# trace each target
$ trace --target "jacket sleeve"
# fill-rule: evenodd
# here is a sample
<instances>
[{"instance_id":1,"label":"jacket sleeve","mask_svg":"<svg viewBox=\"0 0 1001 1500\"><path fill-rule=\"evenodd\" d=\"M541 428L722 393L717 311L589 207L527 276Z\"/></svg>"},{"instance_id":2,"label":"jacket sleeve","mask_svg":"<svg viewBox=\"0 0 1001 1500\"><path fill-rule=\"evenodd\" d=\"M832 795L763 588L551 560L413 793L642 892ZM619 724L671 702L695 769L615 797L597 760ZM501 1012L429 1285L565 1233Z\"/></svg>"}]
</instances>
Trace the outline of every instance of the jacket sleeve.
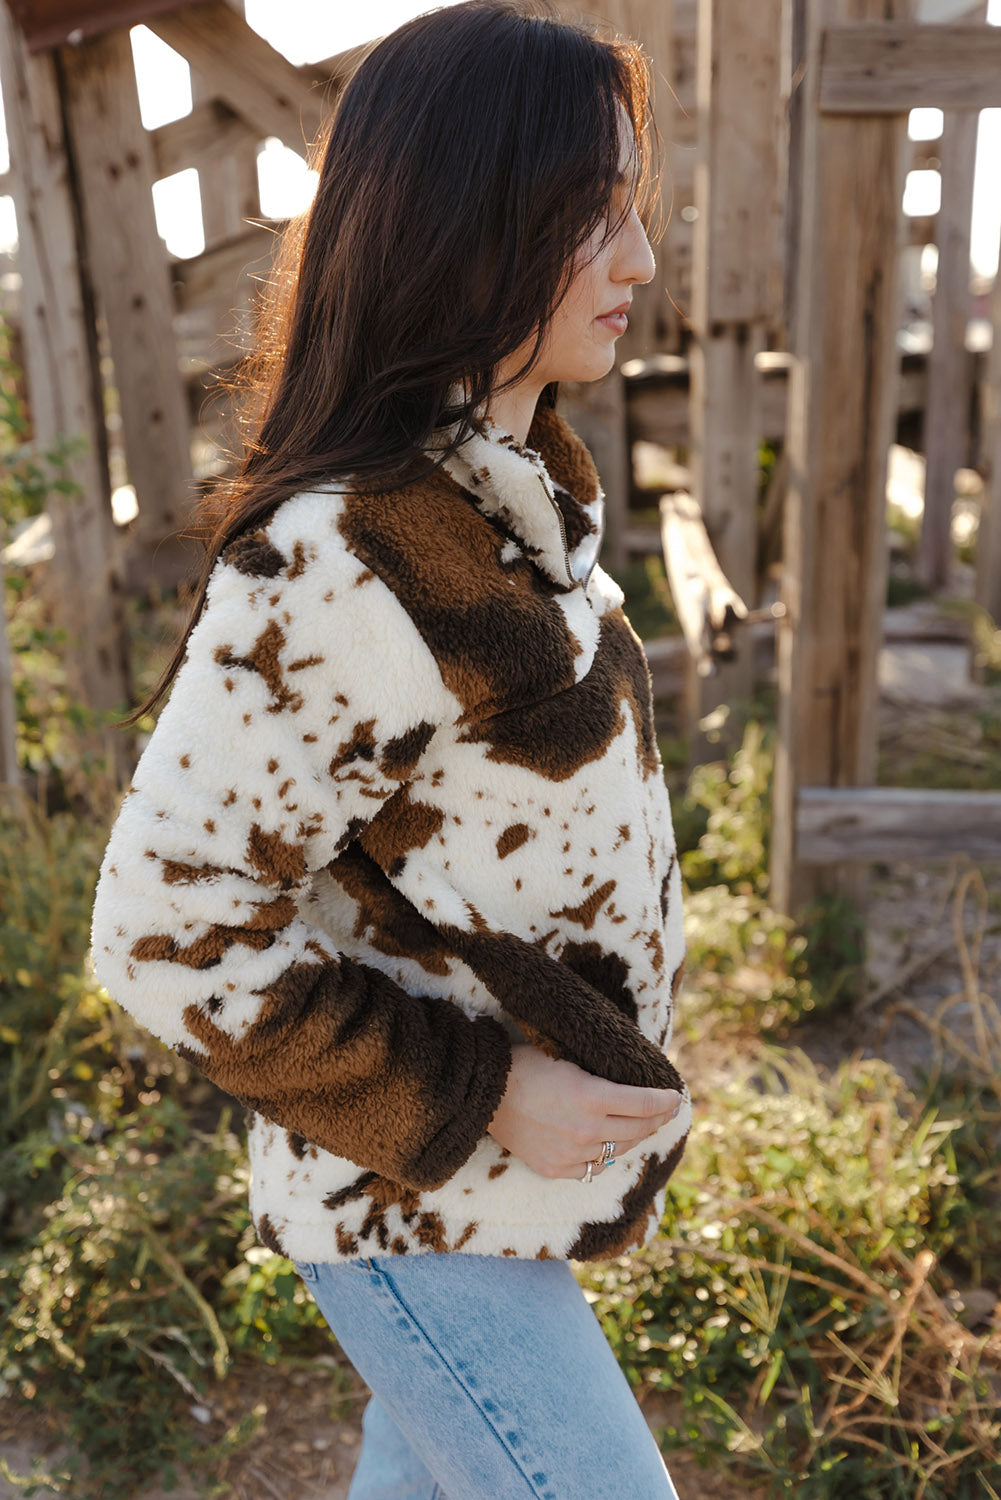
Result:
<instances>
[{"instance_id":1,"label":"jacket sleeve","mask_svg":"<svg viewBox=\"0 0 1001 1500\"><path fill-rule=\"evenodd\" d=\"M113 829L101 871L93 919L93 955L98 978L125 1009L244 1104L314 1144L416 1189L440 1186L462 1165L486 1130L505 1087L511 1055L507 1032L493 1017L471 1018L445 998L411 995L378 970L334 950L330 937L309 922L311 876L332 861L394 795L401 795L436 727L458 713L431 654L393 594L342 546L336 528L336 496L297 496L279 509L269 527L232 545L217 565L202 617Z\"/></svg>"}]
</instances>

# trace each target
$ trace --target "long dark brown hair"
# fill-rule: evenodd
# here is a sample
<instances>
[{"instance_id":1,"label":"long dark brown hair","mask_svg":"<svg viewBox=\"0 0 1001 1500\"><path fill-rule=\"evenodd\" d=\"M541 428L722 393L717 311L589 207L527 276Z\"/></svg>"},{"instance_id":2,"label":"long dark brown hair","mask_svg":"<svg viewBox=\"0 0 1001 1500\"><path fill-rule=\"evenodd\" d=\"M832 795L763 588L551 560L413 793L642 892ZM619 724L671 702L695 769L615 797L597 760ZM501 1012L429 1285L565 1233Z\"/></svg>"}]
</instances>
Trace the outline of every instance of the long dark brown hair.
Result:
<instances>
[{"instance_id":1,"label":"long dark brown hair","mask_svg":"<svg viewBox=\"0 0 1001 1500\"><path fill-rule=\"evenodd\" d=\"M434 465L426 451L436 430L455 424L451 447L436 455L437 463L470 435L499 363L534 338L533 351L515 380L530 370L586 242L604 222L614 232L610 206L620 167L622 107L633 127L641 208L653 192L650 74L640 46L558 17L545 0L467 0L409 21L370 50L344 89L316 151L320 178L311 209L285 229L243 384L244 452L234 472L205 503L202 532L208 541L190 619L160 683L133 719L155 706L179 668L219 553L241 533L262 523L282 500L318 482L351 476L387 489Z\"/></svg>"}]
</instances>

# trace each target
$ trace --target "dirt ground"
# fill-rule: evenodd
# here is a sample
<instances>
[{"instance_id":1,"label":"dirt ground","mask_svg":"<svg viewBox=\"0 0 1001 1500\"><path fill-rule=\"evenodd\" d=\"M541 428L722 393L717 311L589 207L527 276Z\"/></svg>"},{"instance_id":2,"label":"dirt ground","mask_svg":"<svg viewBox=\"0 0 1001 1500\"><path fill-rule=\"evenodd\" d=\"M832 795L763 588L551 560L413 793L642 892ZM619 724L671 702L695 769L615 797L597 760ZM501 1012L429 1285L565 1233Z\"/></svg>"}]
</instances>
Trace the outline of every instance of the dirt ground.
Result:
<instances>
[{"instance_id":1,"label":"dirt ground","mask_svg":"<svg viewBox=\"0 0 1001 1500\"><path fill-rule=\"evenodd\" d=\"M230 1500L345 1500L361 1441L360 1422L368 1391L355 1376L353 1390L343 1394L340 1380L332 1384L332 1371L317 1362L312 1368L291 1371L251 1365L233 1373L216 1396L213 1413L228 1425L256 1408L263 1419L259 1436L214 1478L227 1478L232 1485ZM14 1475L25 1476L36 1458L45 1466L57 1467L59 1454L58 1435L7 1403L0 1403L0 1452ZM747 1487L732 1484L725 1473L705 1471L682 1453L670 1456L671 1476L683 1500L747 1500ZM641 1404L652 1430L678 1420L678 1406L655 1394ZM144 1490L135 1500L200 1500L200 1491L184 1485L169 1491L159 1488ZM15 1500L24 1490L0 1476L0 1500ZM99 1494L74 1493L73 1500L103 1500ZM221 1431L217 1420L212 1436Z\"/></svg>"}]
</instances>

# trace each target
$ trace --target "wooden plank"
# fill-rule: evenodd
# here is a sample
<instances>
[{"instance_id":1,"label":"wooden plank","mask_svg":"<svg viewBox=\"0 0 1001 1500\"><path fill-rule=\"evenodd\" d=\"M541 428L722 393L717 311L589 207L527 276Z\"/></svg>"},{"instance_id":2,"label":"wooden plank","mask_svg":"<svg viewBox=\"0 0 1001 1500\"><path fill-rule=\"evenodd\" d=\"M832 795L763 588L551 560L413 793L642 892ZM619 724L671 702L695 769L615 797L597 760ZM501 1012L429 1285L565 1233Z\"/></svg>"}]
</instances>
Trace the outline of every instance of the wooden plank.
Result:
<instances>
[{"instance_id":1,"label":"wooden plank","mask_svg":"<svg viewBox=\"0 0 1001 1500\"><path fill-rule=\"evenodd\" d=\"M253 344L259 283L270 275L275 249L275 233L283 221L264 221L233 238L210 247L199 256L173 262L171 268L174 297L174 330L181 356L202 364L229 365Z\"/></svg>"},{"instance_id":2,"label":"wooden plank","mask_svg":"<svg viewBox=\"0 0 1001 1500\"><path fill-rule=\"evenodd\" d=\"M241 232L247 220L258 215L261 209L257 163L257 141L249 135L242 141L234 141L226 152L217 150L199 166L199 193L206 247L228 239ZM191 78L193 104L211 103L211 93L200 73L194 71ZM227 0L235 15L244 20L244 0ZM250 287L245 283L241 286L240 307L245 308Z\"/></svg>"},{"instance_id":3,"label":"wooden plank","mask_svg":"<svg viewBox=\"0 0 1001 1500\"><path fill-rule=\"evenodd\" d=\"M264 273L271 265L277 234L286 222L281 220L259 220L256 224L208 248L197 256L170 261L170 278L174 287L175 305L179 312L192 311L203 303L233 296L240 278Z\"/></svg>"},{"instance_id":4,"label":"wooden plank","mask_svg":"<svg viewBox=\"0 0 1001 1500\"><path fill-rule=\"evenodd\" d=\"M171 293L166 254L156 228L151 192L152 160L148 137L141 123L129 35L122 31L89 40L62 52L65 110L74 167L83 205L87 255L105 320L119 398L129 477L140 503L128 562L130 583L134 588L172 587L192 569L193 552L175 539L190 517L191 471L188 420L173 331Z\"/></svg>"},{"instance_id":5,"label":"wooden plank","mask_svg":"<svg viewBox=\"0 0 1001 1500\"><path fill-rule=\"evenodd\" d=\"M688 443L690 438L688 381L688 361L681 359L679 369L671 374L627 381L630 432L633 441L648 441L669 448ZM757 390L760 407L759 426L762 437L770 441L784 438L787 429L788 403L788 371L777 364L771 369L759 370ZM926 403L927 375L927 355L905 352L901 355L897 391L897 415L922 411ZM968 391L977 363L971 361L965 383Z\"/></svg>"},{"instance_id":6,"label":"wooden plank","mask_svg":"<svg viewBox=\"0 0 1001 1500\"><path fill-rule=\"evenodd\" d=\"M940 150L942 194L935 235L938 251L938 265L932 309L933 345L929 359L927 402L924 417L924 443L927 462L924 509L917 561L919 578L932 591L944 587L950 575L952 556L951 525L957 468L968 463L969 399L967 328L973 309L970 254L974 175L979 117L975 112L946 112Z\"/></svg>"},{"instance_id":7,"label":"wooden plank","mask_svg":"<svg viewBox=\"0 0 1001 1500\"><path fill-rule=\"evenodd\" d=\"M182 170L193 167L200 172L218 158L247 145L256 146L263 138L261 132L256 130L222 101L213 99L197 103L189 114L160 126L149 132L154 164L154 181L170 176Z\"/></svg>"},{"instance_id":8,"label":"wooden plank","mask_svg":"<svg viewBox=\"0 0 1001 1500\"><path fill-rule=\"evenodd\" d=\"M129 678L122 601L115 573L115 536L111 514L106 439L88 270L80 251L77 213L68 172L62 108L55 62L50 55L30 56L5 7L0 6L0 75L12 161L16 164L14 191L19 233L20 321L34 441L42 454L70 438L79 442L62 467L78 488L77 495L50 494L48 505L55 551L47 570L48 592L56 621L65 628L73 648L63 653L71 691L94 709L119 710L129 701ZM129 755L126 738L106 732L102 740L119 773L126 771Z\"/></svg>"},{"instance_id":9,"label":"wooden plank","mask_svg":"<svg viewBox=\"0 0 1001 1500\"><path fill-rule=\"evenodd\" d=\"M877 19L875 10L871 24L830 24L823 38L819 108L823 111L867 115L902 113L917 106L956 110L974 110L1001 106L1001 28L975 24L930 24Z\"/></svg>"},{"instance_id":10,"label":"wooden plank","mask_svg":"<svg viewBox=\"0 0 1001 1500\"><path fill-rule=\"evenodd\" d=\"M584 383L563 383L560 390L560 410L591 452L604 490L606 509L606 528L602 551L602 563L616 573L627 563L626 539L631 479L631 461L627 430L625 383L619 368L614 369L600 381Z\"/></svg>"},{"instance_id":11,"label":"wooden plank","mask_svg":"<svg viewBox=\"0 0 1001 1500\"><path fill-rule=\"evenodd\" d=\"M307 84L297 68L259 36L224 0L204 0L200 4L183 6L166 15L151 18L150 27L161 39L180 53L200 76L210 96L220 98L264 137L275 136L300 154L317 136L328 108L320 90Z\"/></svg>"},{"instance_id":12,"label":"wooden plank","mask_svg":"<svg viewBox=\"0 0 1001 1500\"><path fill-rule=\"evenodd\" d=\"M179 0L9 0L10 7L28 42L28 50L33 53L50 49L72 39L76 41L112 30L123 29L147 20L156 13L174 8Z\"/></svg>"},{"instance_id":13,"label":"wooden plank","mask_svg":"<svg viewBox=\"0 0 1001 1500\"><path fill-rule=\"evenodd\" d=\"M796 818L798 858L804 863L824 865L836 862L857 862L943 859L959 855L975 860L1001 860L1001 792L877 787L822 788L805 786L799 793Z\"/></svg>"},{"instance_id":14,"label":"wooden plank","mask_svg":"<svg viewBox=\"0 0 1001 1500\"><path fill-rule=\"evenodd\" d=\"M720 323L713 319L710 328L691 346L690 439L689 463L693 479L693 490L721 566L734 591L744 600L754 603L756 542L757 450L763 433L755 355L764 348L765 323ZM698 726L716 709L748 701L753 693L753 664L749 651L739 651L707 681L690 681L688 738L691 761L718 758L721 749L740 738L735 716L728 715L721 736L708 743Z\"/></svg>"},{"instance_id":15,"label":"wooden plank","mask_svg":"<svg viewBox=\"0 0 1001 1500\"><path fill-rule=\"evenodd\" d=\"M696 217L694 228L693 326L701 339L715 323L761 321L774 326L780 315L777 277L781 207L779 184L779 146L781 119L780 56L783 0L700 0L697 55L697 100L698 140L694 178Z\"/></svg>"},{"instance_id":16,"label":"wooden plank","mask_svg":"<svg viewBox=\"0 0 1001 1500\"><path fill-rule=\"evenodd\" d=\"M805 10L800 228L787 448L789 459L782 586L785 615L778 625L779 727L773 795L771 891L777 908L788 911L830 891L861 899L860 883L836 867L804 879L797 857L796 801L800 787L862 785L874 781L876 766L877 667L886 583L885 497L888 455L897 411L898 246L906 155L906 116L867 118L819 113L823 29L844 19L910 15L907 0L819 0Z\"/></svg>"},{"instance_id":17,"label":"wooden plank","mask_svg":"<svg viewBox=\"0 0 1001 1500\"><path fill-rule=\"evenodd\" d=\"M208 97L197 103L187 115L158 127L149 132L153 147L156 178L165 177L192 166L201 171L204 165L248 143L260 144L265 132L251 124L221 99ZM326 109L332 108L337 93L368 50L368 46L349 49L320 63L299 66L296 70L303 85L320 94Z\"/></svg>"},{"instance_id":18,"label":"wooden plank","mask_svg":"<svg viewBox=\"0 0 1001 1500\"><path fill-rule=\"evenodd\" d=\"M660 501L662 550L672 598L696 675L701 679L718 672L722 662L733 656L735 627L747 614L747 607L724 573L709 537L701 508L693 495L680 491L663 497Z\"/></svg>"},{"instance_id":19,"label":"wooden plank","mask_svg":"<svg viewBox=\"0 0 1001 1500\"><path fill-rule=\"evenodd\" d=\"M993 339L983 385L984 433L987 462L977 542L976 600L997 625L1001 627L1001 260L991 297Z\"/></svg>"},{"instance_id":20,"label":"wooden plank","mask_svg":"<svg viewBox=\"0 0 1001 1500\"><path fill-rule=\"evenodd\" d=\"M723 571L739 597L752 602L755 584L757 453L762 431L756 356L764 350L767 330L781 320L781 285L777 275L780 208L778 157L780 139L782 0L699 0L696 67L697 141L693 251L690 415L692 488ZM729 706L750 699L754 687L751 651L740 651L706 681L694 658L687 703L689 749L693 761L717 756L739 732ZM710 746L699 726L721 706L729 714L725 726Z\"/></svg>"}]
</instances>

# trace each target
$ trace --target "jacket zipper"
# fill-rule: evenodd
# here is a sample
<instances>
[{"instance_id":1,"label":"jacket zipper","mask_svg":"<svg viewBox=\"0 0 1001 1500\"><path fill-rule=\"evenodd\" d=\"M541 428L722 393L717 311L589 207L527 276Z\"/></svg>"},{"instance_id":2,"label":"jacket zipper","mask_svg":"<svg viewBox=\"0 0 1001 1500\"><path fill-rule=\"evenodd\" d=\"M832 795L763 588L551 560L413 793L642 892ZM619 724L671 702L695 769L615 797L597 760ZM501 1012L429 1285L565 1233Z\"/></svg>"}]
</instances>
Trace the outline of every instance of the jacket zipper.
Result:
<instances>
[{"instance_id":1,"label":"jacket zipper","mask_svg":"<svg viewBox=\"0 0 1001 1500\"><path fill-rule=\"evenodd\" d=\"M556 516L559 527L566 570L571 587L577 583L572 570L563 515L556 501L550 494L541 475L539 481Z\"/></svg>"}]
</instances>

